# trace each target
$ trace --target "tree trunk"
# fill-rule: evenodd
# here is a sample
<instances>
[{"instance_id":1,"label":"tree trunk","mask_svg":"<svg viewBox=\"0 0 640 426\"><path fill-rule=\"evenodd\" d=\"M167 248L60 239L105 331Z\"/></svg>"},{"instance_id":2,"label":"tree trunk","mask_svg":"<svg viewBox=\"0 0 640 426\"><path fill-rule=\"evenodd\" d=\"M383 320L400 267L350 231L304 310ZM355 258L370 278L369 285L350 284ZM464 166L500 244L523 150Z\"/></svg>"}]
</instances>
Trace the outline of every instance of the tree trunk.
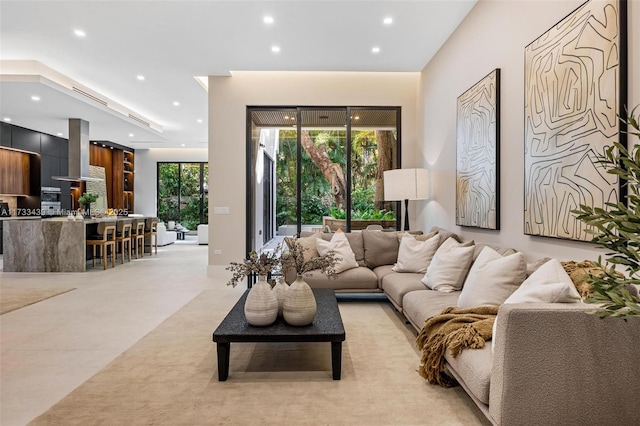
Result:
<instances>
[{"instance_id":1,"label":"tree trunk","mask_svg":"<svg viewBox=\"0 0 640 426\"><path fill-rule=\"evenodd\" d=\"M331 186L333 195L337 206L346 209L346 182L345 177L340 165L332 162L328 154L324 145L317 146L307 131L301 131L301 143L303 148L320 170Z\"/></svg>"},{"instance_id":2,"label":"tree trunk","mask_svg":"<svg viewBox=\"0 0 640 426\"><path fill-rule=\"evenodd\" d=\"M383 173L386 170L394 168L393 160L394 156L395 138L392 131L384 130L376 130L375 132L377 141L378 161L378 165L376 175L376 190L374 198L375 209L378 210L384 209L384 196Z\"/></svg>"}]
</instances>

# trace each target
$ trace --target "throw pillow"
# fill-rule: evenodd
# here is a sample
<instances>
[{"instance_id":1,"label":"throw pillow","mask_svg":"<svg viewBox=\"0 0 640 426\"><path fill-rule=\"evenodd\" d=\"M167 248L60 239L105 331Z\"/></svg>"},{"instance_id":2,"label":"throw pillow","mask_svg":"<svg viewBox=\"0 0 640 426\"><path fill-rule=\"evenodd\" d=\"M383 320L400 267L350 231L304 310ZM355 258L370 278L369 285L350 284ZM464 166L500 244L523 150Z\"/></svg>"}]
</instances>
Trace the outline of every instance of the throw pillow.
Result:
<instances>
[{"instance_id":1,"label":"throw pillow","mask_svg":"<svg viewBox=\"0 0 640 426\"><path fill-rule=\"evenodd\" d=\"M334 251L338 260L335 266L335 271L337 274L346 270L358 267L358 264L346 236L343 232L336 232L329 243L319 238L316 239L317 248L319 255L323 256L332 250Z\"/></svg>"},{"instance_id":2,"label":"throw pillow","mask_svg":"<svg viewBox=\"0 0 640 426\"><path fill-rule=\"evenodd\" d=\"M393 265L397 260L397 256L399 248L399 243L395 232L386 232L378 230L363 230L362 234L364 242L364 254L366 266L372 269L382 265Z\"/></svg>"},{"instance_id":3,"label":"throw pillow","mask_svg":"<svg viewBox=\"0 0 640 426\"><path fill-rule=\"evenodd\" d=\"M425 273L437 249L439 240L434 234L431 238L424 241L420 241L412 235L406 233L400 243L397 262L391 270L398 272Z\"/></svg>"},{"instance_id":4,"label":"throw pillow","mask_svg":"<svg viewBox=\"0 0 640 426\"><path fill-rule=\"evenodd\" d=\"M471 264L474 250L473 245L469 245L469 242L460 245L454 238L449 238L438 248L422 280L423 283L430 289L442 292L451 292L461 289Z\"/></svg>"},{"instance_id":5,"label":"throw pillow","mask_svg":"<svg viewBox=\"0 0 640 426\"><path fill-rule=\"evenodd\" d=\"M517 253L503 256L495 250L489 247L484 247L473 264L465 281L457 304L458 308L468 308L489 305L499 306L521 285L526 278L526 262L523 253Z\"/></svg>"},{"instance_id":6,"label":"throw pillow","mask_svg":"<svg viewBox=\"0 0 640 426\"><path fill-rule=\"evenodd\" d=\"M292 245L296 242L303 247L303 257L305 262L309 261L309 260L319 256L318 251L316 247L316 239L318 238L318 234L315 234L305 237L294 238L290 237L285 237L285 242L290 250Z\"/></svg>"},{"instance_id":7,"label":"throw pillow","mask_svg":"<svg viewBox=\"0 0 640 426\"><path fill-rule=\"evenodd\" d=\"M545 263L539 268L528 278L521 285L504 303L574 303L580 301L580 296L567 273L557 259L551 259Z\"/></svg>"},{"instance_id":8,"label":"throw pillow","mask_svg":"<svg viewBox=\"0 0 640 426\"><path fill-rule=\"evenodd\" d=\"M573 283L561 264L557 259L550 259L540 266L534 273L530 275L516 291L505 300L504 304L529 303L576 303L581 301L580 296ZM496 336L496 326L498 319L496 318L493 331L492 350L495 346Z\"/></svg>"}]
</instances>

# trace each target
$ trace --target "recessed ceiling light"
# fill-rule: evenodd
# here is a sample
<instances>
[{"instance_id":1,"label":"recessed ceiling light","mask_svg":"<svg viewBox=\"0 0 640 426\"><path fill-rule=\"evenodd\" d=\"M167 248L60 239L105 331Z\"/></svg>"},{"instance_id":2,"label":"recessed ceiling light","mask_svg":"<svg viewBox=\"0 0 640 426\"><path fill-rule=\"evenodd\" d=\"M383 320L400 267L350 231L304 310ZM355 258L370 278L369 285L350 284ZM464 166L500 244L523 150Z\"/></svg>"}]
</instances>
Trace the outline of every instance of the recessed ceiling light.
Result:
<instances>
[{"instance_id":1,"label":"recessed ceiling light","mask_svg":"<svg viewBox=\"0 0 640 426\"><path fill-rule=\"evenodd\" d=\"M383 24L388 25L392 24L393 22L393 18L389 17L385 17L383 20Z\"/></svg>"},{"instance_id":2,"label":"recessed ceiling light","mask_svg":"<svg viewBox=\"0 0 640 426\"><path fill-rule=\"evenodd\" d=\"M3 121L8 122L12 121L11 120L11 118L9 117L5 117L4 116Z\"/></svg>"},{"instance_id":3,"label":"recessed ceiling light","mask_svg":"<svg viewBox=\"0 0 640 426\"><path fill-rule=\"evenodd\" d=\"M275 45L271 47L271 51L274 53L279 53L280 51L280 47Z\"/></svg>"},{"instance_id":4,"label":"recessed ceiling light","mask_svg":"<svg viewBox=\"0 0 640 426\"><path fill-rule=\"evenodd\" d=\"M112 151L114 149L111 145L110 148Z\"/></svg>"},{"instance_id":5,"label":"recessed ceiling light","mask_svg":"<svg viewBox=\"0 0 640 426\"><path fill-rule=\"evenodd\" d=\"M361 118L359 116L355 116L355 120L359 120Z\"/></svg>"},{"instance_id":6,"label":"recessed ceiling light","mask_svg":"<svg viewBox=\"0 0 640 426\"><path fill-rule=\"evenodd\" d=\"M97 145L97 142L93 142L94 145Z\"/></svg>"},{"instance_id":7,"label":"recessed ceiling light","mask_svg":"<svg viewBox=\"0 0 640 426\"><path fill-rule=\"evenodd\" d=\"M34 96L36 95L32 96L31 95L31 100L36 101L40 101L40 97L38 96Z\"/></svg>"},{"instance_id":8,"label":"recessed ceiling light","mask_svg":"<svg viewBox=\"0 0 640 426\"><path fill-rule=\"evenodd\" d=\"M57 136L63 136L63 135L60 131L59 133L58 131Z\"/></svg>"},{"instance_id":9,"label":"recessed ceiling light","mask_svg":"<svg viewBox=\"0 0 640 426\"><path fill-rule=\"evenodd\" d=\"M75 29L77 30L74 30L74 34L78 37L85 37L86 35L86 34L83 30L79 29Z\"/></svg>"},{"instance_id":10,"label":"recessed ceiling light","mask_svg":"<svg viewBox=\"0 0 640 426\"><path fill-rule=\"evenodd\" d=\"M185 147L187 145L183 143L183 144L180 145L183 147Z\"/></svg>"},{"instance_id":11,"label":"recessed ceiling light","mask_svg":"<svg viewBox=\"0 0 640 426\"><path fill-rule=\"evenodd\" d=\"M174 101L173 104L175 106L179 106L180 104L180 102L176 101Z\"/></svg>"},{"instance_id":12,"label":"recessed ceiling light","mask_svg":"<svg viewBox=\"0 0 640 426\"><path fill-rule=\"evenodd\" d=\"M197 122L197 123L201 123L204 121L202 119L198 119Z\"/></svg>"},{"instance_id":13,"label":"recessed ceiling light","mask_svg":"<svg viewBox=\"0 0 640 426\"><path fill-rule=\"evenodd\" d=\"M268 16L268 15L263 17L263 22L266 24L273 24L274 22L274 18L272 16Z\"/></svg>"},{"instance_id":14,"label":"recessed ceiling light","mask_svg":"<svg viewBox=\"0 0 640 426\"><path fill-rule=\"evenodd\" d=\"M104 144L102 144L102 147L106 147L106 145Z\"/></svg>"},{"instance_id":15,"label":"recessed ceiling light","mask_svg":"<svg viewBox=\"0 0 640 426\"><path fill-rule=\"evenodd\" d=\"M134 137L134 134L133 133L129 133L129 137Z\"/></svg>"},{"instance_id":16,"label":"recessed ceiling light","mask_svg":"<svg viewBox=\"0 0 640 426\"><path fill-rule=\"evenodd\" d=\"M372 53L376 54L380 52L380 48L376 46L377 47L374 47L371 49Z\"/></svg>"},{"instance_id":17,"label":"recessed ceiling light","mask_svg":"<svg viewBox=\"0 0 640 426\"><path fill-rule=\"evenodd\" d=\"M137 77L136 78L141 81L144 81L145 80L145 76L143 75L137 75Z\"/></svg>"}]
</instances>

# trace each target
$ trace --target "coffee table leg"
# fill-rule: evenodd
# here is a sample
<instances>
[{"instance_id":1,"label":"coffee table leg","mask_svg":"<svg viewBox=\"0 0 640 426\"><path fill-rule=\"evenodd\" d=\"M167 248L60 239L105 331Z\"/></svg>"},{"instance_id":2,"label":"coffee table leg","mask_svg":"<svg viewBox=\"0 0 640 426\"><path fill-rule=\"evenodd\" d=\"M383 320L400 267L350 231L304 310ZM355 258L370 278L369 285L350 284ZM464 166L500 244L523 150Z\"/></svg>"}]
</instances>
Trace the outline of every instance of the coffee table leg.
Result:
<instances>
[{"instance_id":1,"label":"coffee table leg","mask_svg":"<svg viewBox=\"0 0 640 426\"><path fill-rule=\"evenodd\" d=\"M341 380L341 362L342 342L331 342L332 364L333 380Z\"/></svg>"},{"instance_id":2,"label":"coffee table leg","mask_svg":"<svg viewBox=\"0 0 640 426\"><path fill-rule=\"evenodd\" d=\"M218 377L219 381L226 381L228 377L229 367L230 347L230 343L223 343L217 342L217 350L218 372Z\"/></svg>"}]
</instances>

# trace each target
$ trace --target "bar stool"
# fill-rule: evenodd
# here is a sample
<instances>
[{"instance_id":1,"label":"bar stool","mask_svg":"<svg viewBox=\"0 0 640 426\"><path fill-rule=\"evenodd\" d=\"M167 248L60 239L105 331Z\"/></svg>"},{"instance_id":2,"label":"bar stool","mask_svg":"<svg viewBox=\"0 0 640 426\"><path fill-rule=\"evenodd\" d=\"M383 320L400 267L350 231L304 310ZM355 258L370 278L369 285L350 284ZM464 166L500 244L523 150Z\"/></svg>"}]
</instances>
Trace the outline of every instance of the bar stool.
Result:
<instances>
[{"instance_id":1,"label":"bar stool","mask_svg":"<svg viewBox=\"0 0 640 426\"><path fill-rule=\"evenodd\" d=\"M150 255L153 255L152 250L155 246L155 254L157 254L157 232L158 218L147 218L145 221L145 228L144 235L146 241L146 237L149 237L150 247Z\"/></svg>"},{"instance_id":2,"label":"bar stool","mask_svg":"<svg viewBox=\"0 0 640 426\"><path fill-rule=\"evenodd\" d=\"M96 247L99 247L105 271L107 268L107 261L109 254L109 248L111 248L111 252L110 257L111 257L112 267L115 267L116 235L116 226L114 225L103 223L98 223L98 233L101 239L87 239L87 245L92 246L93 256L93 267L95 267L96 255Z\"/></svg>"},{"instance_id":3,"label":"bar stool","mask_svg":"<svg viewBox=\"0 0 640 426\"><path fill-rule=\"evenodd\" d=\"M132 242L131 238L132 224L132 219L118 219L117 224L116 245L119 245L121 256L121 263L124 264L125 256L125 245L127 250L126 252L128 255L128 261L131 262L131 246Z\"/></svg>"},{"instance_id":4,"label":"bar stool","mask_svg":"<svg viewBox=\"0 0 640 426\"><path fill-rule=\"evenodd\" d=\"M144 231L145 223L144 219L134 219L133 223L132 234L132 240L134 244L134 248L137 260L142 255L144 255Z\"/></svg>"}]
</instances>

